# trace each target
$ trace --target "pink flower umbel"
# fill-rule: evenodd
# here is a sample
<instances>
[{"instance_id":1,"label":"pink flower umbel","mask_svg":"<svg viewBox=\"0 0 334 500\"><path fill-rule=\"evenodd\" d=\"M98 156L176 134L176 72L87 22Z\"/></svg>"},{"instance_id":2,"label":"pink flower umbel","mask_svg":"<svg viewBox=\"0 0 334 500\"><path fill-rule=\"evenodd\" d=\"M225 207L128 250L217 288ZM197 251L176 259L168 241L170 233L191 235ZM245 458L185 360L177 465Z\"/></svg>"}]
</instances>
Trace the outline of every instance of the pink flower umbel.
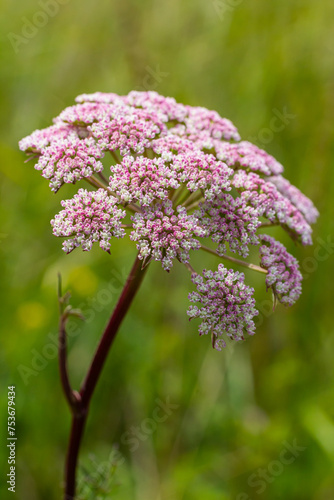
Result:
<instances>
[{"instance_id":1,"label":"pink flower umbel","mask_svg":"<svg viewBox=\"0 0 334 500\"><path fill-rule=\"evenodd\" d=\"M200 319L199 334L211 336L212 347L219 351L230 341L241 341L255 333L254 317L258 314L255 306L254 289L245 284L245 274L226 267L227 263L263 273L266 287L272 291L275 300L290 306L300 297L302 278L297 261L282 244L264 232L277 225L290 236L296 244L307 245L312 243L310 224L316 221L318 212L311 201L284 178L282 165L267 153L251 143L242 141L234 124L214 111L182 104L153 92L132 92L125 96L109 93L82 94L76 99L77 104L63 110L50 127L36 131L20 141L20 148L37 161L35 167L48 180L51 191L56 192L65 184L86 183L86 189L80 188L72 198L60 202L63 208L51 221L54 235L64 238L63 249L67 254L79 247L88 252L96 242L105 252L112 253L112 238L128 238L137 246L137 256L114 310L100 340L79 391L72 388L68 371L66 326L69 315L81 316L80 311L72 309L68 302L69 294L62 295L60 278L58 295L60 312L58 353L60 377L63 390L72 414L72 421L65 468L64 500L75 498L78 457L91 399L112 343L151 262L157 260L168 273L177 260L191 272L190 278L196 290L190 293L189 319ZM191 265L192 252L201 250L214 255L226 264L219 263L217 270L204 270L200 275ZM246 261L251 247L257 250L257 263Z\"/></svg>"},{"instance_id":2,"label":"pink flower umbel","mask_svg":"<svg viewBox=\"0 0 334 500\"><path fill-rule=\"evenodd\" d=\"M200 243L198 238L206 236L206 232L195 215L187 213L186 208L180 205L174 211L171 200L165 202L160 204L155 204L154 208L150 207L144 208L142 213L137 213L132 217L134 230L129 237L134 241L138 241L137 247L139 251L139 258L144 259L161 261L163 268L168 271L173 266L173 261L177 258L181 263L189 263L189 251L200 249Z\"/></svg>"},{"instance_id":3,"label":"pink flower umbel","mask_svg":"<svg viewBox=\"0 0 334 500\"><path fill-rule=\"evenodd\" d=\"M299 297L301 293L301 286L302 276L299 269L298 261L290 254L289 254L284 246L273 238L267 235L260 235L262 246L260 247L261 267L268 270L266 281L267 288L272 288L275 298L283 304L289 305L293 305Z\"/></svg>"},{"instance_id":4,"label":"pink flower umbel","mask_svg":"<svg viewBox=\"0 0 334 500\"><path fill-rule=\"evenodd\" d=\"M64 183L89 182L91 191L80 189L71 200L62 201L63 210L51 221L55 236L66 237L62 247L67 254L80 245L86 252L97 242L104 251L112 252L112 238L128 236L137 246L138 256L144 266L153 261L160 261L165 270L170 271L175 260L185 264L191 272L198 291L190 295L190 301L198 300L202 305L201 309L191 306L190 316L202 318L200 333L211 333L216 340L224 333L232 339L244 339L244 333L254 334L254 326L251 319L256 313L252 289L243 284L244 276L219 265L218 271L204 271L201 278L190 265L191 251L206 250L227 261L266 273L266 288L271 288L276 299L286 305L292 305L301 293L301 276L296 259L287 253L283 245L262 233L263 229L270 230L270 226L281 226L298 244L307 245L312 244L310 224L316 221L318 212L311 201L282 176L283 166L267 153L249 142L241 141L237 129L231 122L214 111L182 104L153 92L133 92L126 96L98 93L78 96L76 105L65 109L49 128L34 133L20 142L21 149L38 160L35 166L49 180L51 189L56 192ZM246 259L251 245L259 250L259 265L231 257L229 251ZM225 343L216 341L212 345L219 348ZM127 213L131 216L124 222ZM210 248L204 245L211 241Z\"/></svg>"},{"instance_id":5,"label":"pink flower umbel","mask_svg":"<svg viewBox=\"0 0 334 500\"><path fill-rule=\"evenodd\" d=\"M109 252L111 236L119 237L124 237L125 233L120 221L127 215L125 211L117 207L118 201L114 196L110 196L103 188L93 192L83 189L79 189L78 193L71 199L60 202L64 208L51 222L53 228L53 232L56 236L73 237L63 242L63 248L66 253L71 252L75 248L81 245L83 250L90 250L94 242L99 242L100 247Z\"/></svg>"},{"instance_id":6,"label":"pink flower umbel","mask_svg":"<svg viewBox=\"0 0 334 500\"><path fill-rule=\"evenodd\" d=\"M216 272L203 270L203 277L193 273L192 280L197 288L197 292L192 292L189 296L190 301L200 303L202 307L192 306L188 309L188 315L192 318L201 318L203 321L199 328L200 335L210 333L212 337L212 346L218 350L227 345L223 338L218 338L226 334L230 339L239 340L244 340L244 333L251 335L255 333L255 325L252 318L259 313L255 308L255 302L253 296L254 289L244 284L244 274L226 269L223 264L219 264Z\"/></svg>"}]
</instances>

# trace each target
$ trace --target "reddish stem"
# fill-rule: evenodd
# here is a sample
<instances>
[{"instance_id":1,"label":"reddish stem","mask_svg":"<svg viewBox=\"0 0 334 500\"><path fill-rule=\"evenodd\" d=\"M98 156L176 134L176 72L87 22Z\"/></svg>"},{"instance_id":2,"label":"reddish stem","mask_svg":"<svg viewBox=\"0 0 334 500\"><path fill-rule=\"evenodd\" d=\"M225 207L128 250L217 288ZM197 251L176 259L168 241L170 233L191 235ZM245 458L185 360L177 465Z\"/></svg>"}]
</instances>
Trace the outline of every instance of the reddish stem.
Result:
<instances>
[{"instance_id":1,"label":"reddish stem","mask_svg":"<svg viewBox=\"0 0 334 500\"><path fill-rule=\"evenodd\" d=\"M72 420L71 429L66 461L65 472L65 491L64 500L75 500L76 480L76 472L78 460L79 451L84 429L87 415L87 413L83 413L80 415L72 414Z\"/></svg>"},{"instance_id":2,"label":"reddish stem","mask_svg":"<svg viewBox=\"0 0 334 500\"><path fill-rule=\"evenodd\" d=\"M66 326L67 316L63 314L60 319L59 329L58 352L58 356L60 376L63 391L67 400L69 405L74 413L79 402L79 394L72 390L70 383L68 374L67 361L67 347L66 330Z\"/></svg>"},{"instance_id":3,"label":"reddish stem","mask_svg":"<svg viewBox=\"0 0 334 500\"><path fill-rule=\"evenodd\" d=\"M72 413L72 424L70 437L67 454L65 473L65 493L64 500L74 500L75 496L76 482L76 472L79 452L90 402L94 391L112 343L122 322L142 281L148 266L143 269L141 261L136 257L135 261L114 311L102 336L85 379L82 385L76 402L70 405ZM66 391L68 396L68 386Z\"/></svg>"}]
</instances>

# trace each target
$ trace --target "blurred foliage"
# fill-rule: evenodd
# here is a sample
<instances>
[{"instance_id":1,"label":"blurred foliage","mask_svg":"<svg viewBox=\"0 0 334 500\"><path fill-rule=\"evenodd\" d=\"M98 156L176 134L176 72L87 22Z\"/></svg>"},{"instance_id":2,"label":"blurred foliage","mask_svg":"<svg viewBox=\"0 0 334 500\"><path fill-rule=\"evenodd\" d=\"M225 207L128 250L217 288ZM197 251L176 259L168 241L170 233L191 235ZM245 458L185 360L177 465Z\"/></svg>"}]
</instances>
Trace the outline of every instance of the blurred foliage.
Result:
<instances>
[{"instance_id":1,"label":"blurred foliage","mask_svg":"<svg viewBox=\"0 0 334 500\"><path fill-rule=\"evenodd\" d=\"M62 271L64 286L72 290L74 305L90 311L90 321L74 320L71 326L69 363L73 382L77 387L89 363L94 348L134 258L134 245L123 241L114 241L111 257L98 249L63 256L60 241L52 236L49 221L59 209L60 200L72 195L75 189L69 185L53 196L46 183L19 152L16 142L36 128L42 128L80 93L98 91L126 93L133 89L152 89L181 101L214 109L235 122L243 138L250 138L284 163L287 177L314 200L321 213L312 248L294 247L282 233L278 234L300 260L305 277L304 292L298 304L289 310L279 306L274 315L261 276L248 276L258 290L257 299L262 312L256 336L221 353L212 351L208 338L198 338L195 324L187 322L187 294L191 288L187 271L177 264L169 275L153 264L115 343L94 396L81 455L81 478L89 471L108 470L116 491L109 498L145 500L240 500L255 499L332 500L334 496L333 247L319 242L333 241L333 167L334 57L332 24L334 5L330 0L272 0L148 1L88 2L51 0L3 1L1 20L1 197L0 255L1 259L1 435L6 436L7 385L16 384L17 436L17 498L59 500L64 457L69 429L69 413L60 388L55 350L57 327L57 271ZM153 426L146 420L167 397L176 407L165 421ZM12 498L5 485L7 452L3 438L0 452L1 498ZM272 131L273 116L284 111L292 115L279 132ZM197 268L218 264L207 255L193 255ZM287 444L304 450L284 455ZM282 464L281 457L295 458Z\"/></svg>"}]
</instances>

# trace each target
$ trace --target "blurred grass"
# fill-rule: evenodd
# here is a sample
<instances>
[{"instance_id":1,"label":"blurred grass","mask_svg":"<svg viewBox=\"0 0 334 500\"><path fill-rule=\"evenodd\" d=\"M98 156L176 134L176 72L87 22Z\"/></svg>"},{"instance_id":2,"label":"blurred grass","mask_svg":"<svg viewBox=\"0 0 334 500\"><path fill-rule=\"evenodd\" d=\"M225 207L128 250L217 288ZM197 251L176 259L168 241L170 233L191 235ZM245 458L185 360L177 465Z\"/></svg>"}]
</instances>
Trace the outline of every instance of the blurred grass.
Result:
<instances>
[{"instance_id":1,"label":"blurred grass","mask_svg":"<svg viewBox=\"0 0 334 500\"><path fill-rule=\"evenodd\" d=\"M38 1L16 2L2 1L0 58L2 69L0 79L2 120L0 148L1 204L0 208L1 306L1 436L6 434L6 385L16 384L18 440L17 455L17 498L58 500L70 418L59 386L56 360L51 338L57 332L56 273L61 270L65 285L73 291L73 303L90 309L92 320L86 324L74 323L69 359L74 383L79 384L136 251L125 241L113 243L112 257L96 249L89 253L62 254L60 242L52 236L49 221L58 210L60 200L74 193L70 185L55 196L18 150L17 141L36 128L42 128L80 93L99 91L123 93L148 87L187 103L217 110L236 124L243 138L251 138L284 163L287 177L313 199L322 214L315 230L315 247L295 248L279 233L299 259L306 277L301 301L291 309L280 308L260 323L256 335L232 350L212 352L207 339L197 337L196 326L186 316L189 275L180 265L167 275L154 263L121 330L94 397L82 452L82 463L88 463L92 452L97 463L107 460L115 443L125 460L116 470L115 481L118 485L116 499L239 500L255 499L331 500L334 496L333 253L323 250L318 259L317 239L333 238L333 171L334 53L332 37L333 3L295 0L243 1L229 9L232 2L176 1L162 2L125 0L113 3L68 1L30 38L13 48L8 33L20 35L27 19L31 21L42 6ZM164 401L167 396L179 407L131 453L123 435L152 415L158 398ZM306 449L275 476L275 462L287 443L295 442ZM279 133L269 132L274 114L285 109L294 116ZM11 498L5 483L7 451L3 445L0 452L1 498ZM250 476L258 480L259 468L270 474L261 495ZM257 298L260 305L269 299L259 277L248 276L260 289ZM103 290L110 290L104 305L97 312L95 298ZM194 256L197 268L209 266L210 256ZM38 364L24 381L17 368L32 368L33 359ZM36 352L49 359L36 361Z\"/></svg>"}]
</instances>

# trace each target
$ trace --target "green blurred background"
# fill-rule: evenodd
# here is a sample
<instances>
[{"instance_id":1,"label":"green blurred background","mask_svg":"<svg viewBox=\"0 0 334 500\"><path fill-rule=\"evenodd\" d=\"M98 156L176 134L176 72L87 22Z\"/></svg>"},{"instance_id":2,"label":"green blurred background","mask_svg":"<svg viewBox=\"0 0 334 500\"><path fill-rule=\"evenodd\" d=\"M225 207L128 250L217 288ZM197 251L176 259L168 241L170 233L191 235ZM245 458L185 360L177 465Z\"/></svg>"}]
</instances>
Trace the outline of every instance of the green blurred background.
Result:
<instances>
[{"instance_id":1,"label":"green blurred background","mask_svg":"<svg viewBox=\"0 0 334 500\"><path fill-rule=\"evenodd\" d=\"M333 27L334 5L330 0L291 0L141 1L95 2L68 0L13 2L2 0L1 31L1 224L0 228L1 306L0 378L1 382L1 498L57 500L61 497L62 472L70 419L60 387L53 338L57 331L56 271L62 272L65 287L72 291L73 303L91 311L87 324L73 323L69 359L73 382L78 386L88 365L91 355L135 256L135 246L125 241L114 242L111 256L99 250L63 255L60 240L52 236L49 221L59 209L60 200L74 194L75 186L65 186L56 196L18 150L17 141L35 129L46 127L79 93L101 91L124 94L133 89L152 89L188 104L208 107L233 120L242 135L269 151L285 166L286 176L314 201L321 214L314 233L315 246L311 248L294 248L282 232L275 233L300 260L305 279L303 295L296 306L286 309L280 305L273 315L261 276L248 276L256 290L261 314L255 336L220 353L211 350L208 338L198 338L195 323L189 323L186 313L190 288L188 272L177 264L169 275L154 262L113 347L93 400L81 455L81 475L112 468L112 491L108 497L124 500L242 500L255 499L330 500L334 498L333 246L333 160L334 68ZM7 385L16 384L17 436L17 493L9 493L5 483L7 471L6 424ZM165 421L155 425L146 420L167 397L176 406ZM194 256L196 269L216 266L218 262L203 254ZM289 114L279 132L273 129L273 117L284 112ZM129 443L139 425L143 437ZM283 450L298 445L295 456ZM99 498L97 493L88 496L83 489L82 498Z\"/></svg>"}]
</instances>

